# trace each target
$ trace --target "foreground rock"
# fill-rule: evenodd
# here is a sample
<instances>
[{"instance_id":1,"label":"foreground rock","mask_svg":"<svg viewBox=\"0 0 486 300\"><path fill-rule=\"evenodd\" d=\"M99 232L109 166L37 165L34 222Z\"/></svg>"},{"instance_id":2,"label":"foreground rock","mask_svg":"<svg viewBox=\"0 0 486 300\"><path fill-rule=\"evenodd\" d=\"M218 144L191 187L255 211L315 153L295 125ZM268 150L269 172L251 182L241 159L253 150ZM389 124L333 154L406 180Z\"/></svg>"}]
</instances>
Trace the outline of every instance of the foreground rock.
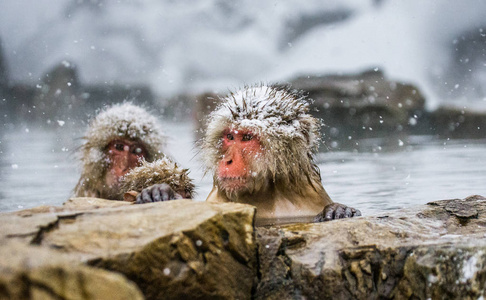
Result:
<instances>
[{"instance_id":1,"label":"foreground rock","mask_svg":"<svg viewBox=\"0 0 486 300\"><path fill-rule=\"evenodd\" d=\"M472 196L463 200L446 200L374 216L347 219L315 224L302 223L254 228L254 207L238 204L214 204L184 200L140 205L89 198L74 198L62 207L43 207L0 215L0 299L161 299L431 299L477 299L485 296L486 284L486 197Z\"/></svg>"},{"instance_id":2,"label":"foreground rock","mask_svg":"<svg viewBox=\"0 0 486 300\"><path fill-rule=\"evenodd\" d=\"M336 221L318 224L300 224L258 229L261 279L256 294L256 299L462 299L476 299L484 297L486 277L486 197L473 196L464 200L449 200L433 202L426 206L391 212L385 215Z\"/></svg>"},{"instance_id":3,"label":"foreground rock","mask_svg":"<svg viewBox=\"0 0 486 300\"><path fill-rule=\"evenodd\" d=\"M3 241L0 248L0 255L2 259L0 263L0 299L120 299L129 300L143 299L143 295L134 283L129 281L122 275L83 265L73 259L67 254L60 253L46 248L36 247L29 247L19 242L7 242Z\"/></svg>"},{"instance_id":4,"label":"foreground rock","mask_svg":"<svg viewBox=\"0 0 486 300\"><path fill-rule=\"evenodd\" d=\"M26 273L36 277L36 281L26 280L34 286L42 285L42 291L52 292L51 298L92 299L137 299L137 289L128 289L135 283L147 299L244 299L250 297L256 276L256 248L253 225L254 207L242 205L215 205L184 200L142 205L127 205L121 202L84 198L77 198L66 207L60 208L45 207L38 209L6 214L0 216L0 250L4 253L0 268L9 271L0 273L0 282L3 287L0 291L6 290L6 298L12 295L19 298L35 298L35 292L30 289L15 292L19 279L24 279ZM95 288L108 288L110 285L114 296L106 297L99 291L94 298L87 292ZM73 293L68 297L60 293L58 289L70 289ZM16 260L5 259L15 253L20 257ZM119 281L124 280L126 286L117 288Z\"/></svg>"}]
</instances>

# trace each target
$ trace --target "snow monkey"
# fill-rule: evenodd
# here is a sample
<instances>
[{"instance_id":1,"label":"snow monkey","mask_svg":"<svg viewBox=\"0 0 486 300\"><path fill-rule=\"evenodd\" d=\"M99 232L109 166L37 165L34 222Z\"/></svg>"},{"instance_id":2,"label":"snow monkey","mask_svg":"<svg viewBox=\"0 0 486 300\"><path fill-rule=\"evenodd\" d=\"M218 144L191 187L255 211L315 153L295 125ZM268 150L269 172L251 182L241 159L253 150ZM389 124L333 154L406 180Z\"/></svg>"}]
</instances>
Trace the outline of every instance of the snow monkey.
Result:
<instances>
[{"instance_id":1,"label":"snow monkey","mask_svg":"<svg viewBox=\"0 0 486 300\"><path fill-rule=\"evenodd\" d=\"M206 201L215 202L234 202L251 204L257 207L257 221L269 219L311 217L317 222L361 215L360 211L338 203L333 203L323 187L319 170L313 159L320 140L318 120L308 114L309 107L305 97L286 88L260 85L247 87L222 99L220 106L210 114L207 130L202 142L203 157L208 171L213 173L213 188Z\"/></svg>"},{"instance_id":2,"label":"snow monkey","mask_svg":"<svg viewBox=\"0 0 486 300\"><path fill-rule=\"evenodd\" d=\"M135 197L136 203L140 203L192 197L194 187L191 180L187 175L187 170L180 168L161 153L165 140L161 126L156 118L143 108L128 102L114 105L99 113L90 124L84 138L86 142L80 148L80 158L82 165L82 173L74 191L75 196L82 197L96 197L114 200L123 200L125 192L132 191L131 196ZM150 169L157 172L157 175L147 171L142 171L138 168ZM146 183L145 187L142 182Z\"/></svg>"}]
</instances>

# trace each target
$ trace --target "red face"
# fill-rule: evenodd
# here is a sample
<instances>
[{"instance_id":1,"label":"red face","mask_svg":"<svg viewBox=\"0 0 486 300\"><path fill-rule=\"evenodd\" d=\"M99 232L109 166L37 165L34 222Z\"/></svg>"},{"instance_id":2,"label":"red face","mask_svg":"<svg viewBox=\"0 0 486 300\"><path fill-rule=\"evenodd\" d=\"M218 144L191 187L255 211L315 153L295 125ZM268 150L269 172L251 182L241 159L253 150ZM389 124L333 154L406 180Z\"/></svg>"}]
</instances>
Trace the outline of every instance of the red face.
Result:
<instances>
[{"instance_id":1,"label":"red face","mask_svg":"<svg viewBox=\"0 0 486 300\"><path fill-rule=\"evenodd\" d=\"M140 165L142 159L147 156L146 150L142 143L125 139L121 139L117 140L114 140L107 145L107 153L110 164L109 170L106 174L105 182L110 186L119 182L117 181L132 169Z\"/></svg>"},{"instance_id":2,"label":"red face","mask_svg":"<svg viewBox=\"0 0 486 300\"><path fill-rule=\"evenodd\" d=\"M230 130L228 129L223 132L222 146L221 150L223 155L219 163L217 173L220 188L233 191L244 189L248 183L248 179L252 176L251 163L255 161L255 158L262 154L263 150L259 138L250 132L243 130Z\"/></svg>"}]
</instances>

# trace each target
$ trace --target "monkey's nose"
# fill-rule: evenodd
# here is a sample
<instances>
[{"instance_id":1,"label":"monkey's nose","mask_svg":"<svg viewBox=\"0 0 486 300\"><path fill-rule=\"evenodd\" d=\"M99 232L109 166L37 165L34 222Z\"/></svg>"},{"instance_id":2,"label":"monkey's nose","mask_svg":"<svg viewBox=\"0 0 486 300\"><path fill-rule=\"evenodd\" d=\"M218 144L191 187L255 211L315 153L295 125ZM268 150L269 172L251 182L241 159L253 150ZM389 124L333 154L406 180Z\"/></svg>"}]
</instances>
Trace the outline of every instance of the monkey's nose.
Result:
<instances>
[{"instance_id":1,"label":"monkey's nose","mask_svg":"<svg viewBox=\"0 0 486 300\"><path fill-rule=\"evenodd\" d=\"M227 161L226 164L227 165L229 165L233 163L233 160L231 159Z\"/></svg>"}]
</instances>

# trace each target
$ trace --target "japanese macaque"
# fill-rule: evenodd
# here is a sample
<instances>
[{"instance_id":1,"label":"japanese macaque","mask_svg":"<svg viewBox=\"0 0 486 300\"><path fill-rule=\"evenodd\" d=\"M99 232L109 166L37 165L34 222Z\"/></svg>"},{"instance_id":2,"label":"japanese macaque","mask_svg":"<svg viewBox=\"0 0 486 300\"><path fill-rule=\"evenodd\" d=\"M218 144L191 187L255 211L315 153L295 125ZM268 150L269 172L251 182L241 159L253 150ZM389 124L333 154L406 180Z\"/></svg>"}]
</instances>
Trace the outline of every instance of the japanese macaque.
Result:
<instances>
[{"instance_id":1,"label":"japanese macaque","mask_svg":"<svg viewBox=\"0 0 486 300\"><path fill-rule=\"evenodd\" d=\"M202 141L202 151L208 171L213 173L213 188L206 201L215 202L234 202L250 204L257 207L257 223L261 220L294 218L310 218L319 222L333 219L357 216L361 215L360 211L341 204L333 203L323 187L319 170L314 160L320 138L318 120L308 114L309 107L305 97L287 89L262 85L245 88L222 99L220 106L211 113L205 137Z\"/></svg>"},{"instance_id":2,"label":"japanese macaque","mask_svg":"<svg viewBox=\"0 0 486 300\"><path fill-rule=\"evenodd\" d=\"M82 165L82 174L74 190L75 197L95 197L116 200L123 200L125 193L130 191L137 203L153 202L142 196L149 193L154 196L150 198L159 201L192 196L193 186L187 175L187 170L181 169L162 154L165 139L161 126L155 117L142 108L127 102L122 104L114 105L98 114L90 124L85 137L86 141L80 150L80 158ZM147 181L147 171L136 170L143 165L147 169L156 169L162 176L151 175L152 179ZM173 181L173 176L178 176L180 181ZM142 181L149 182L144 187L141 183ZM136 172L129 176L130 171Z\"/></svg>"}]
</instances>

